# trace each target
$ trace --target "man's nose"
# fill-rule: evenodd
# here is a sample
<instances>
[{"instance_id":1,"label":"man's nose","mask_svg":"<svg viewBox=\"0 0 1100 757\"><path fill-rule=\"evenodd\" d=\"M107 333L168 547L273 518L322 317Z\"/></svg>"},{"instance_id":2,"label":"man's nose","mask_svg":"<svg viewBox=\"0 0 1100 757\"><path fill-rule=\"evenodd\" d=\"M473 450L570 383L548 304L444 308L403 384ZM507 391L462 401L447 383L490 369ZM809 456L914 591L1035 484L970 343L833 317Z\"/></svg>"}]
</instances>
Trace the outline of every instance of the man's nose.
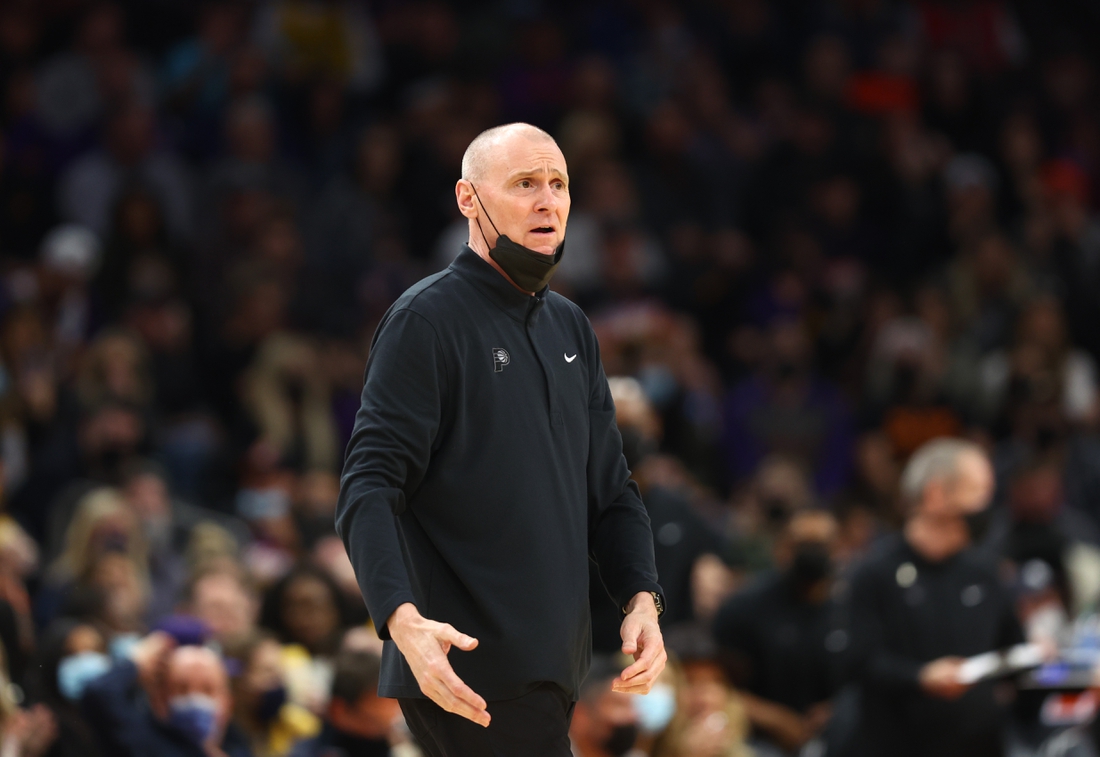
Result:
<instances>
[{"instance_id":1,"label":"man's nose","mask_svg":"<svg viewBox=\"0 0 1100 757\"><path fill-rule=\"evenodd\" d=\"M551 212L557 209L559 200L549 185L544 185L538 194L536 208L536 212Z\"/></svg>"}]
</instances>

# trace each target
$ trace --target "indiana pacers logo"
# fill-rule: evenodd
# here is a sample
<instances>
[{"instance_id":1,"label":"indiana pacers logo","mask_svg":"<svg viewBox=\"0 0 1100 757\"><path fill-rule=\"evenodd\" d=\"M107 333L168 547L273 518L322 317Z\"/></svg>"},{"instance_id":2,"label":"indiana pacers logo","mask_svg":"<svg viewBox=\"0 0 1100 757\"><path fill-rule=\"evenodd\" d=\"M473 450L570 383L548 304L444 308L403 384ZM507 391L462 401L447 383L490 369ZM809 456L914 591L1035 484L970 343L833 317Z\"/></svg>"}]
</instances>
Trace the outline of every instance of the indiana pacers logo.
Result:
<instances>
[{"instance_id":1,"label":"indiana pacers logo","mask_svg":"<svg viewBox=\"0 0 1100 757\"><path fill-rule=\"evenodd\" d=\"M507 350L503 348L493 348L492 352L495 372L502 372L503 368L510 363L510 356Z\"/></svg>"}]
</instances>

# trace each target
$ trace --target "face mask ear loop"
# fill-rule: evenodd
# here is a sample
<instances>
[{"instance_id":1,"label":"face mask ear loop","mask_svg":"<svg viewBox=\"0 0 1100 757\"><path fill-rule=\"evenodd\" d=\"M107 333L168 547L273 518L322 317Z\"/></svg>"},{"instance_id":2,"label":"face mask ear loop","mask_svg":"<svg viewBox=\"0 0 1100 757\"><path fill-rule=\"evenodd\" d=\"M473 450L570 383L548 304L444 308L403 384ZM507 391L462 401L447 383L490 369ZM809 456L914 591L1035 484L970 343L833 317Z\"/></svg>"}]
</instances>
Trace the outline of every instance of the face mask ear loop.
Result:
<instances>
[{"instance_id":1,"label":"face mask ear loop","mask_svg":"<svg viewBox=\"0 0 1100 757\"><path fill-rule=\"evenodd\" d=\"M500 233L493 222L478 194L476 188L472 183L470 185L473 190L476 198L481 206L488 220L499 237ZM475 217L475 223L477 223L487 247L489 247L489 243L478 218Z\"/></svg>"}]
</instances>

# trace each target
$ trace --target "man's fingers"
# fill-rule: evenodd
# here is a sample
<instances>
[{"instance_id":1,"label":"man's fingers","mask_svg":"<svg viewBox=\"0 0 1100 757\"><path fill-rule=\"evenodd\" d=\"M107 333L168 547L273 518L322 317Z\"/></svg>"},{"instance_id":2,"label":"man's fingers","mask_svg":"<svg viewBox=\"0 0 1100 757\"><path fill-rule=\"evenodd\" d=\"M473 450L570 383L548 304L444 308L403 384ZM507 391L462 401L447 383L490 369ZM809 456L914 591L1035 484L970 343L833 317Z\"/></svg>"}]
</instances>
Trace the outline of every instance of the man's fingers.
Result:
<instances>
[{"instance_id":1,"label":"man's fingers","mask_svg":"<svg viewBox=\"0 0 1100 757\"><path fill-rule=\"evenodd\" d=\"M635 678L628 682L613 681L612 686L613 691L624 693L645 694L649 692L656 681L657 676L644 675Z\"/></svg>"},{"instance_id":2,"label":"man's fingers","mask_svg":"<svg viewBox=\"0 0 1100 757\"><path fill-rule=\"evenodd\" d=\"M650 661L643 649L643 655L639 659L623 670L619 677L623 681L629 681L648 669Z\"/></svg>"},{"instance_id":3,"label":"man's fingers","mask_svg":"<svg viewBox=\"0 0 1100 757\"><path fill-rule=\"evenodd\" d=\"M486 701L466 684L451 670L448 675L441 676L441 682L448 691L458 699L465 702L478 710L484 710L487 706Z\"/></svg>"},{"instance_id":4,"label":"man's fingers","mask_svg":"<svg viewBox=\"0 0 1100 757\"><path fill-rule=\"evenodd\" d=\"M447 660L444 658L433 663L430 669L432 687L440 696L436 701L445 709L483 725L488 725L489 717L486 709L487 705L484 699L459 678Z\"/></svg>"},{"instance_id":5,"label":"man's fingers","mask_svg":"<svg viewBox=\"0 0 1100 757\"><path fill-rule=\"evenodd\" d=\"M448 624L444 624L440 635L443 640L452 644L463 651L471 651L477 647L478 643L477 639L462 633Z\"/></svg>"},{"instance_id":6,"label":"man's fingers","mask_svg":"<svg viewBox=\"0 0 1100 757\"><path fill-rule=\"evenodd\" d=\"M648 693L652 687L652 683L638 684L623 684L613 683L612 690L618 693L638 694L643 695L648 694Z\"/></svg>"},{"instance_id":7,"label":"man's fingers","mask_svg":"<svg viewBox=\"0 0 1100 757\"><path fill-rule=\"evenodd\" d=\"M668 656L662 648L654 654L651 660L645 656L625 670L617 680L613 681L612 688L616 691L631 693L646 693L656 680L662 671ZM646 667L638 669L643 662Z\"/></svg>"},{"instance_id":8,"label":"man's fingers","mask_svg":"<svg viewBox=\"0 0 1100 757\"><path fill-rule=\"evenodd\" d=\"M621 634L623 641L622 648L622 652L628 655L632 655L637 652L642 628L638 623L634 622L628 617L624 622L621 629Z\"/></svg>"},{"instance_id":9,"label":"man's fingers","mask_svg":"<svg viewBox=\"0 0 1100 757\"><path fill-rule=\"evenodd\" d=\"M452 693L440 681L434 681L429 685L422 686L422 691L443 710L463 717L484 726L488 725L488 712L476 708L458 698Z\"/></svg>"},{"instance_id":10,"label":"man's fingers","mask_svg":"<svg viewBox=\"0 0 1100 757\"><path fill-rule=\"evenodd\" d=\"M640 655L636 661L623 670L620 676L622 680L627 681L636 676L649 669L653 662L657 657L660 651L659 649L655 649L643 647Z\"/></svg>"},{"instance_id":11,"label":"man's fingers","mask_svg":"<svg viewBox=\"0 0 1100 757\"><path fill-rule=\"evenodd\" d=\"M445 710L457 714L483 726L488 726L490 718L485 701L456 676L451 670L448 675L442 675L433 679L430 686L430 692L425 692Z\"/></svg>"},{"instance_id":12,"label":"man's fingers","mask_svg":"<svg viewBox=\"0 0 1100 757\"><path fill-rule=\"evenodd\" d=\"M635 661L623 671L620 677L623 681L627 681L650 668L652 664L660 654L664 653L664 649L662 644L642 642L641 653Z\"/></svg>"}]
</instances>

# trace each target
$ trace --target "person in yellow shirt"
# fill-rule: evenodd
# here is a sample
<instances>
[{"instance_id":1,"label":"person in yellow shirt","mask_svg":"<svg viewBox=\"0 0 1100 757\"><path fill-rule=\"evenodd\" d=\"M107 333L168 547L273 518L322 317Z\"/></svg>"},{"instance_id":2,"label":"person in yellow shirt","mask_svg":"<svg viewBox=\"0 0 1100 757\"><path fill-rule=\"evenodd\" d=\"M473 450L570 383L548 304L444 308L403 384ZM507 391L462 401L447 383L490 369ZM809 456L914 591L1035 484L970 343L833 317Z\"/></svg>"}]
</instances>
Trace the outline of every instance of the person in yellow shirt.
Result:
<instances>
[{"instance_id":1,"label":"person in yellow shirt","mask_svg":"<svg viewBox=\"0 0 1100 757\"><path fill-rule=\"evenodd\" d=\"M321 721L307 709L288 700L283 668L282 647L274 636L258 630L227 650L227 659L234 661L232 688L234 704L233 718L236 724L248 735L254 757L285 757L299 740L316 736L321 728Z\"/></svg>"}]
</instances>

